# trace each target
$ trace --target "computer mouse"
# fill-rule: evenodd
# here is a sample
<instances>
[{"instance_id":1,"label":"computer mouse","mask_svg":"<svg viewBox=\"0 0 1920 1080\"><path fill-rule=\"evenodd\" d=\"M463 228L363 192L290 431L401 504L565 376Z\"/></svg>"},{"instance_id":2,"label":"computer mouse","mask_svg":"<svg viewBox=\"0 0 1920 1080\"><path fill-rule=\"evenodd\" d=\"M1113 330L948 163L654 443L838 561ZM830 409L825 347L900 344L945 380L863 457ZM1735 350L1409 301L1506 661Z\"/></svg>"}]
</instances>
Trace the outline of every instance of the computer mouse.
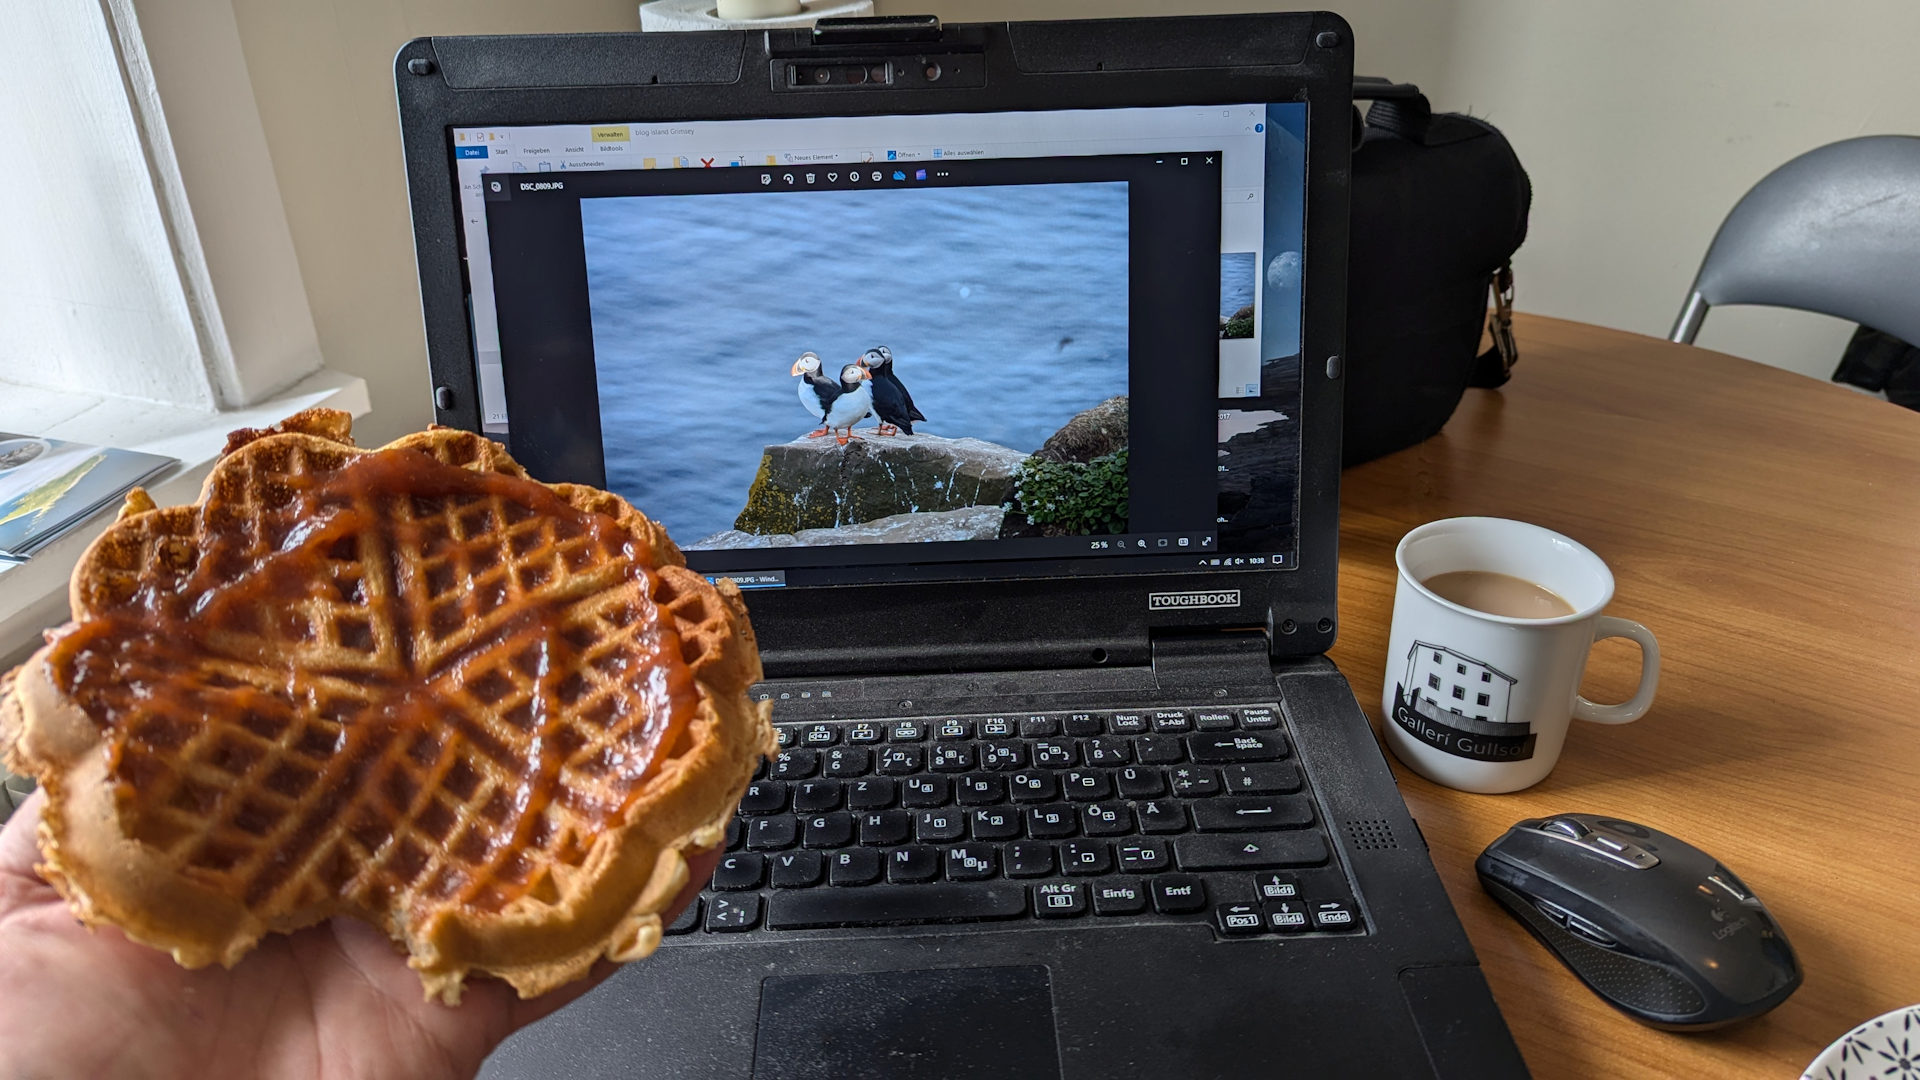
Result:
<instances>
[{"instance_id":1,"label":"computer mouse","mask_svg":"<svg viewBox=\"0 0 1920 1080\"><path fill-rule=\"evenodd\" d=\"M1763 902L1727 867L1700 849L1649 827L1601 815L1568 813L1520 821L1486 848L1475 863L1482 885L1596 994L1613 1006L1648 1025L1677 1031L1712 1028L1756 1016L1780 1004L1802 984L1802 971L1791 946Z\"/></svg>"}]
</instances>

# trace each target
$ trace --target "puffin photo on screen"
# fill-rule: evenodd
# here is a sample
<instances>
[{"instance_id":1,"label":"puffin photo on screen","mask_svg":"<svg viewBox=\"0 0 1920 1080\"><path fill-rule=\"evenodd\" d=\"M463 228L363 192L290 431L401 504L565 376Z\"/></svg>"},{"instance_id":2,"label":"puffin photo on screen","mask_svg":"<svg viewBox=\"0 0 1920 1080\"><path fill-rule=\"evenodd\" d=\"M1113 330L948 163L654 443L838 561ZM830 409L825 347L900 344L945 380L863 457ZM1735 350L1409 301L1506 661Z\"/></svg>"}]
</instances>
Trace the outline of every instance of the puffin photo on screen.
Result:
<instances>
[{"instance_id":1,"label":"puffin photo on screen","mask_svg":"<svg viewBox=\"0 0 1920 1080\"><path fill-rule=\"evenodd\" d=\"M913 434L912 422L927 420L915 406L909 392L893 370L893 356L888 346L880 345L866 351L858 364L871 373L873 405L880 422L878 429L879 435Z\"/></svg>"},{"instance_id":2,"label":"puffin photo on screen","mask_svg":"<svg viewBox=\"0 0 1920 1080\"><path fill-rule=\"evenodd\" d=\"M828 429L845 432L835 437L837 442L844 446L852 439L860 439L851 430L855 424L872 414L874 399L869 372L857 363L850 363L843 367L840 374L840 394L828 406L824 421Z\"/></svg>"},{"instance_id":3,"label":"puffin photo on screen","mask_svg":"<svg viewBox=\"0 0 1920 1080\"><path fill-rule=\"evenodd\" d=\"M800 377L801 381L797 384L797 395L802 407L822 424L819 429L808 433L809 438L828 435L831 429L827 422L827 412L844 391L841 384L821 374L819 357L811 351L806 351L795 361L790 370L791 375Z\"/></svg>"}]
</instances>

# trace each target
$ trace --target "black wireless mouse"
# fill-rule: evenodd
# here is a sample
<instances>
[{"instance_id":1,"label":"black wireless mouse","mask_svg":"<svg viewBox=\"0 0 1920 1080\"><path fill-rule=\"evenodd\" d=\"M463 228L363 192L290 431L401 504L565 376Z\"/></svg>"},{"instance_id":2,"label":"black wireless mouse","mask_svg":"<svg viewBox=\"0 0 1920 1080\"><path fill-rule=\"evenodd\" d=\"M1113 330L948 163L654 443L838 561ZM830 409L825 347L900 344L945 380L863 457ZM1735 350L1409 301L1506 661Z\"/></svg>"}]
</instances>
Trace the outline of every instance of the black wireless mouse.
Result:
<instances>
[{"instance_id":1,"label":"black wireless mouse","mask_svg":"<svg viewBox=\"0 0 1920 1080\"><path fill-rule=\"evenodd\" d=\"M1520 821L1485 849L1475 863L1482 885L1603 1000L1638 1020L1665 1029L1699 1031L1763 1014L1785 1000L1803 981L1795 953L1764 904L1731 871L1705 852L1659 831L1616 818L1574 813Z\"/></svg>"}]
</instances>

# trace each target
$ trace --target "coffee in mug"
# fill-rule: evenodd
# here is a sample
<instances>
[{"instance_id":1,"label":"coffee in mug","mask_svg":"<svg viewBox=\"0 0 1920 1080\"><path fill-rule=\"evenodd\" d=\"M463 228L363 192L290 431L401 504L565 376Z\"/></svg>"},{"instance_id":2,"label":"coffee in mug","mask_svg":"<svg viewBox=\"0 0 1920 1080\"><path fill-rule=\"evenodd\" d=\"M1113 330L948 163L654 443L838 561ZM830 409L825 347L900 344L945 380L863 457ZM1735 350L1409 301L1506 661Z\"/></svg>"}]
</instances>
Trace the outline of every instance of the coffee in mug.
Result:
<instances>
[{"instance_id":1,"label":"coffee in mug","mask_svg":"<svg viewBox=\"0 0 1920 1080\"><path fill-rule=\"evenodd\" d=\"M1385 741L1400 760L1428 779L1463 790L1492 793L1520 790L1544 779L1558 759L1572 718L1615 724L1637 720L1651 705L1660 665L1654 635L1637 623L1600 614L1615 590L1612 574L1599 556L1571 539L1535 525L1498 518L1456 518L1433 522L1410 531L1395 550L1398 577L1382 701ZM1643 659L1640 685L1632 700L1618 705L1595 704L1577 694L1593 642L1611 636L1629 637L1640 645Z\"/></svg>"}]
</instances>

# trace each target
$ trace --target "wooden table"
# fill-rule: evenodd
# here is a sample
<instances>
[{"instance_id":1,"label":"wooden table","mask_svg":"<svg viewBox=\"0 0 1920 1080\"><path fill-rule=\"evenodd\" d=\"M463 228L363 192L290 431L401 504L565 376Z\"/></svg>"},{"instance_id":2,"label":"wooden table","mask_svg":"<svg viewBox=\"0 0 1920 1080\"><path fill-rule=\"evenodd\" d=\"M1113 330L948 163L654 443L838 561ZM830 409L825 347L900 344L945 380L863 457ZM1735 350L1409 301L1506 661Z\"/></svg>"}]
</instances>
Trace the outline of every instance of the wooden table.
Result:
<instances>
[{"instance_id":1,"label":"wooden table","mask_svg":"<svg viewBox=\"0 0 1920 1080\"><path fill-rule=\"evenodd\" d=\"M1610 563L1619 584L1610 612L1646 623L1662 643L1663 672L1654 708L1639 722L1618 728L1575 722L1558 768L1536 788L1504 796L1471 795L1438 786L1393 763L1404 793L1526 1060L1538 1077L1796 1077L1823 1047L1866 1019L1920 1000L1920 416L1877 399L1726 355L1571 322L1529 316L1517 322L1522 362L1502 391L1471 390L1446 428L1432 440L1344 474L1338 661L1376 725L1394 584L1393 548L1411 526L1440 517L1482 514L1528 519L1582 541ZM1479 888L1472 859L1516 819L1559 811L1600 811L1662 828L1705 849L1742 875L1781 921L1806 970L1804 987L1770 1015L1717 1032L1678 1035L1643 1027L1599 1001ZM1617 640L1595 650L1582 692L1598 701L1625 700L1637 679L1638 650Z\"/></svg>"}]
</instances>

